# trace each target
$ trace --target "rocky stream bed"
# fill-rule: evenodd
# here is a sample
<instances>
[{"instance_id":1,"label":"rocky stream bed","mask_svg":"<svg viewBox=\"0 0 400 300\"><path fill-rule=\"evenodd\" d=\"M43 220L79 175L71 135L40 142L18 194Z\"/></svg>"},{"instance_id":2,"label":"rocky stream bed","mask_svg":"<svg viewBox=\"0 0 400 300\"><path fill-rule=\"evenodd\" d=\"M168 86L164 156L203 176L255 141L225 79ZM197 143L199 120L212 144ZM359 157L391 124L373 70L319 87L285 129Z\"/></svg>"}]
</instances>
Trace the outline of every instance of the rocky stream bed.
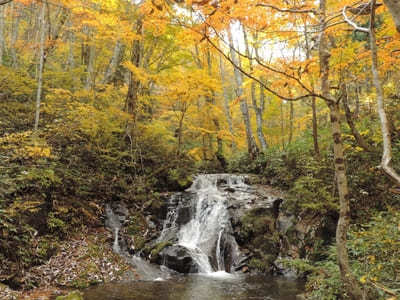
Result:
<instances>
[{"instance_id":1,"label":"rocky stream bed","mask_svg":"<svg viewBox=\"0 0 400 300\"><path fill-rule=\"evenodd\" d=\"M267 299L290 300L302 291L301 282L296 279L297 274L280 263L281 258L306 258L312 256L316 239L324 242L326 236L332 236L336 219L314 215L294 215L285 210L285 194L261 183L258 177L251 176L221 174L217 175L203 175L197 178L190 189L180 193L164 194L148 202L141 209L123 202L111 202L104 207L104 227L85 231L64 242L46 264L35 267L25 274L25 280L31 281L36 287L33 291L16 292L0 284L0 299L53 299L74 290L85 291L85 299L170 299L156 294L164 290L180 299L207 299L207 285L220 297L214 299ZM200 279L197 274L182 278L181 273L200 273L208 275ZM192 296L189 286L200 291L199 296ZM128 296L129 290L135 289L141 296ZM80 299L83 295L76 293L67 299ZM114 289L115 298L103 296ZM224 292L238 295L230 298L223 297ZM214 287L215 278L225 279ZM260 293L259 289L267 289L270 294ZM154 286L158 289L156 293L152 293Z\"/></svg>"}]
</instances>

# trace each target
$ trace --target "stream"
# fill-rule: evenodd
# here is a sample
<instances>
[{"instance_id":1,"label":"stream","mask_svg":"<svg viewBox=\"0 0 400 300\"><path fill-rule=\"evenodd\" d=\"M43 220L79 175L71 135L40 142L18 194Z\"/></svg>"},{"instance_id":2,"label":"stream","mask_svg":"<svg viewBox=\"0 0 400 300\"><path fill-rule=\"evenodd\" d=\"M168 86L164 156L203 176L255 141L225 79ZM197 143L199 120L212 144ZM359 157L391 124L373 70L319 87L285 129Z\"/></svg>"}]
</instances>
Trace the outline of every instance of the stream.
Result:
<instances>
[{"instance_id":1,"label":"stream","mask_svg":"<svg viewBox=\"0 0 400 300\"><path fill-rule=\"evenodd\" d=\"M297 295L302 293L304 287L301 281L281 276L277 277L261 275L245 274L241 271L249 258L241 252L234 236L231 221L231 217L228 207L232 204L228 195L233 193L241 200L255 201L249 195L248 190L252 188L245 183L245 177L238 175L222 174L197 175L191 187L183 193L178 193L170 198L168 205L168 212L164 221L162 231L154 244L168 243L155 260L158 264L151 264L145 259L137 255L133 256L124 251L124 247L120 244L118 235L124 219L110 207L106 207L107 217L106 225L114 234L113 250L117 253L124 256L133 265L140 275L141 280L106 284L90 288L85 291L85 300L121 300L172 299L181 300L211 299L215 300L234 299L242 300L255 299L280 300L295 300Z\"/></svg>"},{"instance_id":2,"label":"stream","mask_svg":"<svg viewBox=\"0 0 400 300\"><path fill-rule=\"evenodd\" d=\"M243 300L297 300L296 295L301 293L303 289L303 285L300 281L287 279L282 277L252 276L241 275L236 277L228 278L218 278L199 275L187 275L172 278L164 281L146 281L108 284L91 288L85 291L84 300L173 300L226 300L230 299Z\"/></svg>"}]
</instances>

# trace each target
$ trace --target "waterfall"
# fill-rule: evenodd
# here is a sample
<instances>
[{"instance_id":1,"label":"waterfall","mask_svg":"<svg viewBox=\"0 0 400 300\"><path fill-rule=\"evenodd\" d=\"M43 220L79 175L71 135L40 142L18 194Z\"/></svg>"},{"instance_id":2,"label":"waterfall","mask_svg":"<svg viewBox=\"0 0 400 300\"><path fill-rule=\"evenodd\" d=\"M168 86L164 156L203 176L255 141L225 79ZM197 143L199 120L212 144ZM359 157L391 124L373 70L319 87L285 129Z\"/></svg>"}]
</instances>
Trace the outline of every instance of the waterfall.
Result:
<instances>
[{"instance_id":1,"label":"waterfall","mask_svg":"<svg viewBox=\"0 0 400 300\"><path fill-rule=\"evenodd\" d=\"M174 195L171 199L168 214L163 226L163 230L158 240L159 242L167 240L173 235L175 235L175 245L182 246L186 248L195 263L197 264L199 273L211 274L215 272L221 272L230 271L232 266L238 261L240 254L238 246L233 236L228 207L228 194L227 190L246 186L243 176L226 174L210 174L206 175L198 175L195 179L192 185L186 192L190 194L191 202L190 204L192 213L187 223L183 224L177 224L181 208L185 205L182 202L176 203L180 198ZM225 257L227 250L229 251L229 257Z\"/></svg>"},{"instance_id":2,"label":"waterfall","mask_svg":"<svg viewBox=\"0 0 400 300\"><path fill-rule=\"evenodd\" d=\"M169 277L169 273L161 271L158 267L149 263L138 256L131 256L128 252L126 248L126 244L120 242L119 236L122 225L126 218L126 209L123 205L119 204L114 210L110 205L106 205L105 211L106 213L106 227L112 231L114 236L112 248L114 252L120 255L126 259L126 262L134 266L137 274L141 280L152 281L154 280L159 281Z\"/></svg>"},{"instance_id":3,"label":"waterfall","mask_svg":"<svg viewBox=\"0 0 400 300\"><path fill-rule=\"evenodd\" d=\"M119 228L115 228L114 232L114 236L113 251L116 253L120 253L119 238L118 233L119 235Z\"/></svg>"},{"instance_id":4,"label":"waterfall","mask_svg":"<svg viewBox=\"0 0 400 300\"><path fill-rule=\"evenodd\" d=\"M106 209L105 210L107 219L106 220L106 226L110 228L114 234L114 238L113 247L112 246L113 251L119 254L121 250L119 243L119 232L122 225L119 216L114 212L110 206L111 205L106 205Z\"/></svg>"}]
</instances>

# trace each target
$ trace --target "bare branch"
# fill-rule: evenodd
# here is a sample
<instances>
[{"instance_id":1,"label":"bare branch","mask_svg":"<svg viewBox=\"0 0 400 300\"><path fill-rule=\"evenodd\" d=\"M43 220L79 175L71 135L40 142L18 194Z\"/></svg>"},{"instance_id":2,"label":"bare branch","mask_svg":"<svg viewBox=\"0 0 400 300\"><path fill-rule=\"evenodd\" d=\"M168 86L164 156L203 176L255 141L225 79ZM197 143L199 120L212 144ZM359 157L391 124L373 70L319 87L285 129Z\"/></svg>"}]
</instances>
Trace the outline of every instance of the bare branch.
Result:
<instances>
[{"instance_id":1,"label":"bare branch","mask_svg":"<svg viewBox=\"0 0 400 300\"><path fill-rule=\"evenodd\" d=\"M264 7L271 8L280 12L289 13L299 14L308 13L316 14L316 10L314 9L307 9L301 10L303 9L288 8L286 9L277 7L273 5L263 3L259 3L255 5L259 7Z\"/></svg>"},{"instance_id":2,"label":"bare branch","mask_svg":"<svg viewBox=\"0 0 400 300\"><path fill-rule=\"evenodd\" d=\"M13 1L14 0L0 0L0 6L3 5L4 5Z\"/></svg>"},{"instance_id":3,"label":"bare branch","mask_svg":"<svg viewBox=\"0 0 400 300\"><path fill-rule=\"evenodd\" d=\"M359 26L347 16L346 12L349 7L347 6L345 6L342 11L342 15L343 15L345 21L357 31L366 32L364 33L368 33L371 31L367 28L361 27Z\"/></svg>"}]
</instances>

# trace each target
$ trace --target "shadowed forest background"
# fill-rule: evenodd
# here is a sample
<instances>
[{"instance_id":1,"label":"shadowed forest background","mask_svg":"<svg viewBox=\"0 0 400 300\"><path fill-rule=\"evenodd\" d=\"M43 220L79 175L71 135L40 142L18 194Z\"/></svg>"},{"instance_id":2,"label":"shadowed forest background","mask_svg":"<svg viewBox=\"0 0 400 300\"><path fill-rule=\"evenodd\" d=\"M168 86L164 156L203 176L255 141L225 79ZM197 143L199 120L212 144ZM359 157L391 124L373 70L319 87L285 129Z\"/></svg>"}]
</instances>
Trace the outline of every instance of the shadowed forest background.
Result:
<instances>
[{"instance_id":1,"label":"shadowed forest background","mask_svg":"<svg viewBox=\"0 0 400 300\"><path fill-rule=\"evenodd\" d=\"M398 299L400 286L400 166L400 6L395 0L387 0L382 3L341 0L299 1L271 1L231 0L212 1L42 0L0 1L0 284L16 289L30 289L40 286L40 279L30 276L29 269L43 264L59 251L59 244L79 232L102 226L105 202L124 201L136 210L139 220L144 209L152 205L166 192L180 191L190 186L194 175L200 173L257 173L259 182L285 191L285 208L299 218L311 217L323 222L327 216L336 223L333 231L307 243L302 252L285 263L307 278L306 299ZM267 260L260 259L252 264L255 269L266 272Z\"/></svg>"}]
</instances>

